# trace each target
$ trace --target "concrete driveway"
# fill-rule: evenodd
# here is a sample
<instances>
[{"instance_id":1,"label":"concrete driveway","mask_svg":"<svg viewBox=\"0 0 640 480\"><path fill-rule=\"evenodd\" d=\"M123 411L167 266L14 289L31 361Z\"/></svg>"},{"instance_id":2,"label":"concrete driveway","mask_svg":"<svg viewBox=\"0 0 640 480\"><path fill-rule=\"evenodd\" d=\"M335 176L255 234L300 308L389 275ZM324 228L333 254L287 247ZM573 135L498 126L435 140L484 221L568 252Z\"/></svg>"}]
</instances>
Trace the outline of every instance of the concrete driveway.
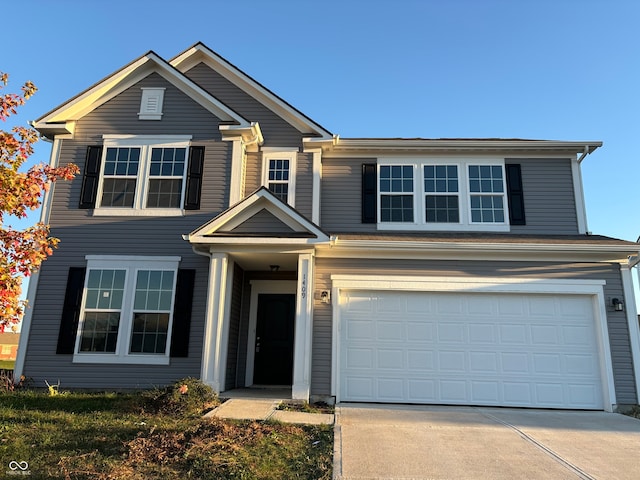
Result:
<instances>
[{"instance_id":1,"label":"concrete driveway","mask_svg":"<svg viewBox=\"0 0 640 480\"><path fill-rule=\"evenodd\" d=\"M470 407L341 404L336 407L336 431L334 479L429 479L433 480L486 479L496 480L505 479L640 479L640 421L617 413Z\"/></svg>"}]
</instances>

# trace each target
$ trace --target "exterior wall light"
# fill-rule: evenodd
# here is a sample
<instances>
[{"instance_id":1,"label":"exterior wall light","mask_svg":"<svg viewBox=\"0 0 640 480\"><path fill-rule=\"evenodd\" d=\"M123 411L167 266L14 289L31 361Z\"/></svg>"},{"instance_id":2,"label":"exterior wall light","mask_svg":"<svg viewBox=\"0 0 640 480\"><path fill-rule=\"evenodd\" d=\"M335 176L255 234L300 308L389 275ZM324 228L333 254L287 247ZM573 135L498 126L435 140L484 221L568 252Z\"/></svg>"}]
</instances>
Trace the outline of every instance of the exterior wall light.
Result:
<instances>
[{"instance_id":1,"label":"exterior wall light","mask_svg":"<svg viewBox=\"0 0 640 480\"><path fill-rule=\"evenodd\" d=\"M613 298L611 301L612 306L613 306L615 311L620 311L620 312L624 310L624 305L622 301L617 298Z\"/></svg>"}]
</instances>

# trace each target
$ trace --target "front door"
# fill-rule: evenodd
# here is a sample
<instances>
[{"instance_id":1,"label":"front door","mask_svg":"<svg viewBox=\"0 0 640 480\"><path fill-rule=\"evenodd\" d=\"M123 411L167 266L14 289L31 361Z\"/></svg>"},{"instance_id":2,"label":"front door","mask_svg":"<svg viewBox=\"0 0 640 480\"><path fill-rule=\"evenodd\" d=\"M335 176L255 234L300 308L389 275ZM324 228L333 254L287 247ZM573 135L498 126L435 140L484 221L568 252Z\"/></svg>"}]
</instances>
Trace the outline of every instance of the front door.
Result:
<instances>
[{"instance_id":1,"label":"front door","mask_svg":"<svg viewBox=\"0 0 640 480\"><path fill-rule=\"evenodd\" d=\"M253 383L261 385L292 385L294 344L295 304L295 294L258 294L258 301L254 369Z\"/></svg>"}]
</instances>

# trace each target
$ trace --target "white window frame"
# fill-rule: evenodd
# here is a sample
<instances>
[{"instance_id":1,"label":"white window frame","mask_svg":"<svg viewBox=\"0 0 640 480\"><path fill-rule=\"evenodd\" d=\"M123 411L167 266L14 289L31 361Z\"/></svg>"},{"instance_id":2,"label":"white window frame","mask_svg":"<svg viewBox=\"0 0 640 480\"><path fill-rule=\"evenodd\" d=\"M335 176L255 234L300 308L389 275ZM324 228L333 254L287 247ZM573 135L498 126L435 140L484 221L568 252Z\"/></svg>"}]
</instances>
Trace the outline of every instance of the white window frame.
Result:
<instances>
[{"instance_id":1,"label":"white window frame","mask_svg":"<svg viewBox=\"0 0 640 480\"><path fill-rule=\"evenodd\" d=\"M173 316L178 268L181 257L108 256L91 255L86 256L87 264L81 307L80 318L77 331L73 359L73 363L127 364L169 365L170 361L171 335L173 326ZM167 340L164 354L134 353L129 352L132 334L135 290L138 270L169 270L174 272L173 287L167 334ZM115 353L81 352L80 347L84 323L87 289L86 287L91 270L126 270L125 283Z\"/></svg>"},{"instance_id":2,"label":"white window frame","mask_svg":"<svg viewBox=\"0 0 640 480\"><path fill-rule=\"evenodd\" d=\"M269 164L270 160L289 160L289 178L288 182L276 182L279 183L288 183L287 203L291 206L295 208L296 169L297 157L298 149L287 150L285 149L277 149L272 150L263 148L262 177L262 185L269 189Z\"/></svg>"},{"instance_id":3,"label":"white window frame","mask_svg":"<svg viewBox=\"0 0 640 480\"><path fill-rule=\"evenodd\" d=\"M429 158L421 157L380 157L377 161L377 230L414 231L418 230L431 231L476 231L509 232L510 228L507 192L505 164L504 158L448 157L442 157ZM424 190L424 166L432 166L446 165L456 165L458 170L459 223L447 223L426 222L425 214L426 208L425 196L429 193ZM381 198L383 194L380 190L380 167L399 165L414 166L414 222L381 222ZM468 169L469 165L483 165L502 166L503 193L487 194L485 195L502 195L504 210L504 222L471 222L471 196Z\"/></svg>"},{"instance_id":4,"label":"white window frame","mask_svg":"<svg viewBox=\"0 0 640 480\"><path fill-rule=\"evenodd\" d=\"M187 173L189 166L189 148L192 135L103 135L103 147L98 188L96 199L96 205L93 212L95 216L183 216ZM146 206L150 180L151 153L153 148L182 148L186 150L184 170L182 180L181 202L179 208L150 208ZM105 163L108 148L140 148L140 157L136 179L136 186L133 207L105 207L101 206L103 192Z\"/></svg>"}]
</instances>

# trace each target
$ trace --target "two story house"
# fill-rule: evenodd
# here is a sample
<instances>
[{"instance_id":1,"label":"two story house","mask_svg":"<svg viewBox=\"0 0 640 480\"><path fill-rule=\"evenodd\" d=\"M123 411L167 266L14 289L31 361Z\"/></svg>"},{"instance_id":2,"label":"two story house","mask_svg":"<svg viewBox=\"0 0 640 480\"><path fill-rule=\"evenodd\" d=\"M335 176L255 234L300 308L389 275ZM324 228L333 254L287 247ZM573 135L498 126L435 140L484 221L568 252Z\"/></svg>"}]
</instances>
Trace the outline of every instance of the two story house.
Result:
<instances>
[{"instance_id":1,"label":"two story house","mask_svg":"<svg viewBox=\"0 0 640 480\"><path fill-rule=\"evenodd\" d=\"M219 392L250 386L291 386L291 398L367 402L457 404L606 410L637 403L640 380L640 342L630 272L640 252L638 244L588 233L580 169L582 163L602 142L505 139L342 138L327 130L200 42L169 61L149 52L38 119L34 127L52 142L51 165L77 164L82 172L74 181L58 183L46 196L42 215L61 245L33 278L16 369L39 385L59 379L63 388L141 388L166 384L186 376L199 377Z\"/></svg>"}]
</instances>

